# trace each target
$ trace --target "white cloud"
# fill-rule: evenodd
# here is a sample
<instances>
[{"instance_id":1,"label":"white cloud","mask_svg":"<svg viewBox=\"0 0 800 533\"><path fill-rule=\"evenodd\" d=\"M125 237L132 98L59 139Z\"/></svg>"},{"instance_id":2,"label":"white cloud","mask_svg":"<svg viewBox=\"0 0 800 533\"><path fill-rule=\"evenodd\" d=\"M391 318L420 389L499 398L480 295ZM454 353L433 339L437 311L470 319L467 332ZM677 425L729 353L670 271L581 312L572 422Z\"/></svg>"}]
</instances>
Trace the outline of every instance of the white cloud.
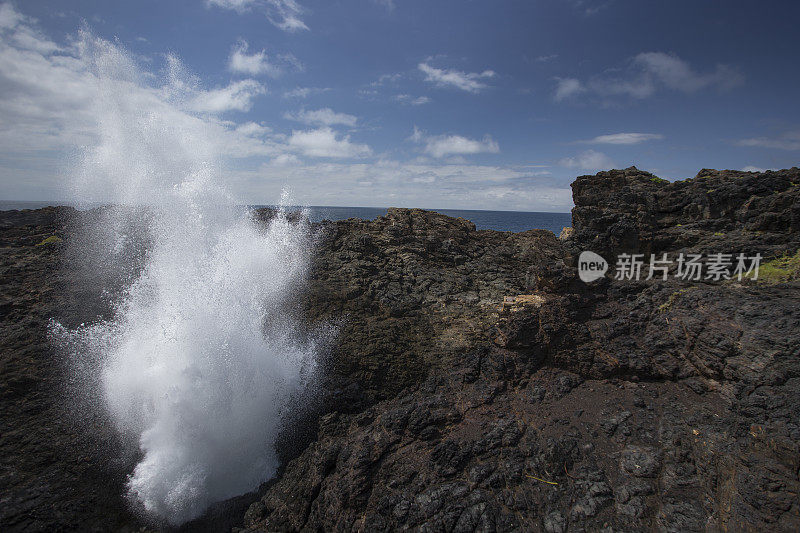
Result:
<instances>
[{"instance_id":1,"label":"white cloud","mask_svg":"<svg viewBox=\"0 0 800 533\"><path fill-rule=\"evenodd\" d=\"M557 101L561 101L581 93L585 91L585 89L580 81L574 78L557 78L557 83L555 91L554 98Z\"/></svg>"},{"instance_id":2,"label":"white cloud","mask_svg":"<svg viewBox=\"0 0 800 533\"><path fill-rule=\"evenodd\" d=\"M642 133L619 133L615 134L601 135L589 140L579 142L591 144L603 144L630 145L638 144L652 140L659 140L664 138L664 136L660 134Z\"/></svg>"},{"instance_id":3,"label":"white cloud","mask_svg":"<svg viewBox=\"0 0 800 533\"><path fill-rule=\"evenodd\" d=\"M289 90L283 93L283 98L295 98L304 99L311 95L316 94L327 92L331 90L330 88L299 87L294 88L296 89Z\"/></svg>"},{"instance_id":4,"label":"white cloud","mask_svg":"<svg viewBox=\"0 0 800 533\"><path fill-rule=\"evenodd\" d=\"M135 162L169 176L179 175L187 166L177 158L184 152L209 154L208 162L219 163L231 194L247 203L275 203L286 185L291 185L299 202L314 205L401 205L422 207L567 211L571 205L570 188L540 181L537 169L498 166L443 163L426 156L427 162L408 162L372 157L370 148L327 127L279 134L260 121L224 119L207 110L245 108L253 102L248 95L260 91L252 79L249 84L208 90L201 80L186 72L176 57L168 57L167 70L161 64L136 64L135 57L115 44L83 33L58 46L42 35L29 19L5 9L0 11L0 85L0 188L8 199L63 200L69 190L64 187L65 157L113 140L115 147ZM125 182L114 157L109 157L106 169L110 180ZM18 30L39 40L30 42L12 37ZM165 70L170 74L166 79L158 74Z\"/></svg>"},{"instance_id":5,"label":"white cloud","mask_svg":"<svg viewBox=\"0 0 800 533\"><path fill-rule=\"evenodd\" d=\"M559 161L559 165L570 168L575 168L583 170L603 170L612 168L616 165L609 157L602 153L594 150L588 150L576 156L562 159Z\"/></svg>"},{"instance_id":6,"label":"white cloud","mask_svg":"<svg viewBox=\"0 0 800 533\"><path fill-rule=\"evenodd\" d=\"M20 152L60 149L74 144L88 142L91 138L94 117L90 109L94 95L92 76L87 70L87 65L74 55L52 53L60 48L45 37L33 26L34 21L17 12L10 4L1 4L0 9L0 94L0 149L10 157L19 156Z\"/></svg>"},{"instance_id":7,"label":"white cloud","mask_svg":"<svg viewBox=\"0 0 800 533\"><path fill-rule=\"evenodd\" d=\"M35 28L36 20L25 16L15 10L13 6L9 3L5 3L0 6L0 31L2 31L4 39L12 43L18 48L29 50L45 54L51 53L59 50L59 46L43 35L39 30Z\"/></svg>"},{"instance_id":8,"label":"white cloud","mask_svg":"<svg viewBox=\"0 0 800 533\"><path fill-rule=\"evenodd\" d=\"M257 75L264 74L275 77L281 73L282 69L277 65L270 62L265 50L251 54L247 54L248 44L246 41L240 41L233 50L229 59L228 67L230 71L237 73L242 73L252 75Z\"/></svg>"},{"instance_id":9,"label":"white cloud","mask_svg":"<svg viewBox=\"0 0 800 533\"><path fill-rule=\"evenodd\" d=\"M8 3L0 4L0 29L13 29L19 27L22 22L25 21L25 17L15 10L12 5Z\"/></svg>"},{"instance_id":10,"label":"white cloud","mask_svg":"<svg viewBox=\"0 0 800 533\"><path fill-rule=\"evenodd\" d=\"M586 83L574 78L558 79L554 100L559 101L583 92L589 92L601 98L625 96L637 99L648 98L661 89L692 93L705 89L729 90L743 83L745 77L735 68L725 65L718 64L712 72L698 73L685 61L675 55L661 52L646 52L637 55L631 59L628 67L620 74L614 75L606 74L595 76Z\"/></svg>"},{"instance_id":11,"label":"white cloud","mask_svg":"<svg viewBox=\"0 0 800 533\"><path fill-rule=\"evenodd\" d=\"M57 199L69 193L61 184L66 156L96 145L104 128L125 126L116 123L125 120L139 121L139 128L150 128L154 143L159 144L159 127L180 130L187 144L201 137L206 150L227 158L269 156L286 150L264 125L252 123L238 124L221 120L210 112L249 107L249 99L262 90L251 80L221 89L204 91L196 78L186 76L180 62L168 56L169 78L165 80L150 72L142 71L133 58L116 44L96 38L84 31L70 38L67 45L58 46L42 35L32 20L19 14L6 3L0 7L0 108L0 184L9 197ZM140 140L133 140L129 157L139 157L132 148ZM14 37L23 34L39 41L35 42ZM118 106L109 111L109 105Z\"/></svg>"},{"instance_id":12,"label":"white cloud","mask_svg":"<svg viewBox=\"0 0 800 533\"><path fill-rule=\"evenodd\" d=\"M311 94L313 90L312 88L301 87L297 87L297 88L284 92L283 95L284 98L305 98Z\"/></svg>"},{"instance_id":13,"label":"white cloud","mask_svg":"<svg viewBox=\"0 0 800 533\"><path fill-rule=\"evenodd\" d=\"M242 12L250 8L257 3L257 0L207 0L207 4L210 6L216 6L227 9L230 9Z\"/></svg>"},{"instance_id":14,"label":"white cloud","mask_svg":"<svg viewBox=\"0 0 800 533\"><path fill-rule=\"evenodd\" d=\"M374 101L383 100L382 92L383 88L390 88L394 91L398 91L399 82L407 77L407 73L389 73L380 75L376 80L364 86L358 90L358 95L362 98ZM428 96L415 96L405 93L399 93L389 97L395 101L407 105L417 106L426 104L432 102Z\"/></svg>"},{"instance_id":15,"label":"white cloud","mask_svg":"<svg viewBox=\"0 0 800 533\"><path fill-rule=\"evenodd\" d=\"M735 143L741 146L758 147L794 151L800 150L800 131L787 132L780 136L775 138L762 137L742 139Z\"/></svg>"},{"instance_id":16,"label":"white cloud","mask_svg":"<svg viewBox=\"0 0 800 533\"><path fill-rule=\"evenodd\" d=\"M550 55L546 55L538 56L535 60L535 61L540 62L548 62L558 58L558 54L548 54Z\"/></svg>"},{"instance_id":17,"label":"white cloud","mask_svg":"<svg viewBox=\"0 0 800 533\"><path fill-rule=\"evenodd\" d=\"M425 133L415 125L411 136L409 136L407 140L417 143L424 141Z\"/></svg>"},{"instance_id":18,"label":"white cloud","mask_svg":"<svg viewBox=\"0 0 800 533\"><path fill-rule=\"evenodd\" d=\"M762 173L767 171L768 170L772 170L774 169L769 169L753 166L746 166L741 169L741 171L746 172L755 172Z\"/></svg>"},{"instance_id":19,"label":"white cloud","mask_svg":"<svg viewBox=\"0 0 800 533\"><path fill-rule=\"evenodd\" d=\"M725 65L717 65L714 71L706 74L697 73L684 61L674 55L660 52L639 53L634 59L634 63L642 68L644 72L650 74L670 89L686 92L693 92L711 86L724 89L735 87L743 82L743 77L737 70Z\"/></svg>"},{"instance_id":20,"label":"white cloud","mask_svg":"<svg viewBox=\"0 0 800 533\"><path fill-rule=\"evenodd\" d=\"M292 154L281 154L273 158L269 163L270 165L282 167L299 165L301 162L299 158Z\"/></svg>"},{"instance_id":21,"label":"white cloud","mask_svg":"<svg viewBox=\"0 0 800 533\"><path fill-rule=\"evenodd\" d=\"M294 0L206 0L206 5L219 7L225 9L233 10L239 13L244 13L256 9L263 11L265 15L272 24L281 29L288 32L292 32L304 30L308 30L307 25L299 18L305 10Z\"/></svg>"},{"instance_id":22,"label":"white cloud","mask_svg":"<svg viewBox=\"0 0 800 533\"><path fill-rule=\"evenodd\" d=\"M254 122L248 122L243 124L235 126L235 131L243 135L251 137L262 137L272 132L271 128L262 124Z\"/></svg>"},{"instance_id":23,"label":"white cloud","mask_svg":"<svg viewBox=\"0 0 800 533\"><path fill-rule=\"evenodd\" d=\"M390 74L382 74L377 80L370 83L369 85L372 87L377 87L385 85L394 85L398 83L403 77L403 73L394 73Z\"/></svg>"},{"instance_id":24,"label":"white cloud","mask_svg":"<svg viewBox=\"0 0 800 533\"><path fill-rule=\"evenodd\" d=\"M450 155L465 155L483 153L499 153L499 145L487 135L483 140L475 140L457 135L450 135L431 138L426 140L425 152L435 157L439 158Z\"/></svg>"},{"instance_id":25,"label":"white cloud","mask_svg":"<svg viewBox=\"0 0 800 533\"><path fill-rule=\"evenodd\" d=\"M357 122L357 117L349 114L334 112L330 107L317 110L303 110L296 113L288 113L284 114L284 118L295 121L311 125L321 125L326 126L339 125L343 125L351 127L355 126Z\"/></svg>"},{"instance_id":26,"label":"white cloud","mask_svg":"<svg viewBox=\"0 0 800 533\"><path fill-rule=\"evenodd\" d=\"M488 134L481 140L470 139L459 135L450 135L428 136L420 129L414 126L413 134L407 139L416 143L424 143L424 152L436 158L441 158L449 156L454 156L469 155L481 153L499 153L499 145Z\"/></svg>"},{"instance_id":27,"label":"white cloud","mask_svg":"<svg viewBox=\"0 0 800 533\"><path fill-rule=\"evenodd\" d=\"M255 97L266 93L266 88L255 80L247 79L233 82L226 87L200 92L194 97L191 103L191 108L196 111L212 113L222 113L228 111L248 111L252 106L252 101Z\"/></svg>"},{"instance_id":28,"label":"white cloud","mask_svg":"<svg viewBox=\"0 0 800 533\"><path fill-rule=\"evenodd\" d=\"M293 131L288 141L289 147L297 150L303 155L311 157L350 158L364 157L371 154L369 146L362 144L355 144L350 141L349 136L345 136L341 139L337 139L336 132L329 127L323 127L315 130L299 131Z\"/></svg>"},{"instance_id":29,"label":"white cloud","mask_svg":"<svg viewBox=\"0 0 800 533\"><path fill-rule=\"evenodd\" d=\"M495 77L495 73L490 70L486 70L480 73L467 73L455 70L445 69L439 69L431 66L426 63L419 63L418 68L426 75L425 80L434 84L439 87L454 87L467 92L476 93L487 87L486 84L478 80Z\"/></svg>"},{"instance_id":30,"label":"white cloud","mask_svg":"<svg viewBox=\"0 0 800 533\"><path fill-rule=\"evenodd\" d=\"M415 106L427 104L431 102L430 98L426 96L413 97L413 96L406 94L398 94L394 96L394 100L401 103Z\"/></svg>"}]
</instances>

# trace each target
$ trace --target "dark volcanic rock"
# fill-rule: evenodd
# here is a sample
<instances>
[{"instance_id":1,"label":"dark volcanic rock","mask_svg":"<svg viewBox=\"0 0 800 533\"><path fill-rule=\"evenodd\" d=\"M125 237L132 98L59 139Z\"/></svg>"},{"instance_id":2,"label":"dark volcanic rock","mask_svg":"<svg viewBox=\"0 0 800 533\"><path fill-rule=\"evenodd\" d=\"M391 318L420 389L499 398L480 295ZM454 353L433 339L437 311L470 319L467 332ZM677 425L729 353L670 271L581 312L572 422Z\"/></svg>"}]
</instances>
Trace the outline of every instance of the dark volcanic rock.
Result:
<instances>
[{"instance_id":1,"label":"dark volcanic rock","mask_svg":"<svg viewBox=\"0 0 800 533\"><path fill-rule=\"evenodd\" d=\"M333 359L334 390L343 390L354 381L363 395L362 402L349 405L353 409L393 396L404 388L420 383L431 369L446 369L457 358L488 340L488 330L495 320L498 304L505 296L530 292L537 284L537 274L562 260L563 251L556 237L550 231L536 230L520 233L477 231L471 222L423 210L389 209L387 215L371 222L356 219L324 224L314 263L305 314L313 321L332 321L339 325L338 341Z\"/></svg>"},{"instance_id":2,"label":"dark volcanic rock","mask_svg":"<svg viewBox=\"0 0 800 533\"><path fill-rule=\"evenodd\" d=\"M72 401L65 389L65 367L48 339L48 320L56 316L80 324L81 317L73 311L91 312L81 298L84 288L72 284L69 269L62 268L69 223L75 213L72 208L47 208L39 210L7 211L0 214L0 396L0 530L9 531L108 531L134 522L121 497L129 465L124 458L110 462L102 456L117 447L116 437L110 424L91 411L75 413L69 405Z\"/></svg>"},{"instance_id":3,"label":"dark volcanic rock","mask_svg":"<svg viewBox=\"0 0 800 533\"><path fill-rule=\"evenodd\" d=\"M760 173L701 171L696 178L671 184L633 168L580 177L574 184L573 231L560 240L545 230L517 234L476 230L470 222L420 210L393 209L375 221L351 220L321 223L308 290L297 296L298 308L311 325L335 324L339 332L328 360L318 409L305 414L306 431L282 437L280 447L289 463L237 520L208 520L186 528L216 530L238 523L250 531L302 530L591 531L800 530L800 282L643 280L618 282L610 276L588 285L578 280L575 267L578 252L588 249L611 257L619 253L761 253L765 259L796 251L800 245L800 170ZM88 421L101 429L93 438L72 426L55 391L61 374L46 334L48 318L59 317L73 325L105 313L85 278L61 264L73 235L53 210L0 215L4 275L2 279L2 500L0 519L4 529L115 529L136 524L119 497L128 463L103 467L89 451L115 445L103 420ZM211 512L223 516L253 500L245 497Z\"/></svg>"},{"instance_id":4,"label":"dark volcanic rock","mask_svg":"<svg viewBox=\"0 0 800 533\"><path fill-rule=\"evenodd\" d=\"M594 176L579 176L572 185L574 203L572 240L584 248L600 253L659 253L690 248L701 253L739 251L776 255L799 246L800 228L800 172L799 168L761 173L732 171L701 170L695 178L670 183L651 174L632 167L627 169L601 172Z\"/></svg>"},{"instance_id":5,"label":"dark volcanic rock","mask_svg":"<svg viewBox=\"0 0 800 533\"><path fill-rule=\"evenodd\" d=\"M473 322L484 332L470 337L463 355L446 359L447 367L426 365L427 379L393 398L373 405L358 415L339 413L323 419L318 439L288 465L283 476L245 516L250 530L414 530L473 531L662 530L679 531L764 529L790 532L800 528L800 479L800 294L797 283L771 285L749 282L616 281L608 278L589 286L577 281L573 266L578 252L587 249L603 253L758 252L767 258L798 249L798 169L762 174L704 171L696 179L670 184L634 168L578 178L574 188L573 234L563 239L562 257L556 246L534 265L525 285L506 284L498 293L527 292L508 311ZM414 335L415 349L430 350L429 337ZM445 279L456 266L442 264L438 278ZM452 304L444 299L441 314Z\"/></svg>"}]
</instances>

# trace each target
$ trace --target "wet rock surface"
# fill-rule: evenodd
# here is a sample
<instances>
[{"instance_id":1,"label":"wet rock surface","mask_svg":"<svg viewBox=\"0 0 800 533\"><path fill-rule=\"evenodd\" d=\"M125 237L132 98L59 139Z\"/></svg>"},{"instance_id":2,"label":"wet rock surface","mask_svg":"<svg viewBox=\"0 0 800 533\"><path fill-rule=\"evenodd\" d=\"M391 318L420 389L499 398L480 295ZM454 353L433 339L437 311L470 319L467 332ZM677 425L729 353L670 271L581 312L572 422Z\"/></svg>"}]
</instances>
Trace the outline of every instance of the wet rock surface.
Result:
<instances>
[{"instance_id":1,"label":"wet rock surface","mask_svg":"<svg viewBox=\"0 0 800 533\"><path fill-rule=\"evenodd\" d=\"M336 324L337 340L328 358L318 406L306 414L303 438L285 438L279 445L288 461L279 476L252 495L213 512L189 529L264 531L300 530L365 531L663 531L736 530L798 531L800 523L800 282L769 284L756 281L613 280L611 276L587 285L577 279L576 256L584 249L600 253L612 263L616 253L760 253L768 259L800 248L800 170L759 174L703 170L697 178L669 184L634 168L579 177L574 184L573 228L560 239L545 230L517 234L475 230L470 222L420 210L393 209L375 221L352 220L319 224L317 249L307 292L298 296L298 308L312 326ZM2 498L0 518L4 530L121 529L140 526L120 496L128 462L97 461L98 454L116 443L101 419L90 421L101 429L90 433L66 415L57 388L63 372L46 334L49 317L75 325L109 312L80 275L63 265L71 234L60 210L3 213L0 219L2 266ZM53 234L63 240L37 246ZM503 304L504 296L525 296Z\"/></svg>"}]
</instances>

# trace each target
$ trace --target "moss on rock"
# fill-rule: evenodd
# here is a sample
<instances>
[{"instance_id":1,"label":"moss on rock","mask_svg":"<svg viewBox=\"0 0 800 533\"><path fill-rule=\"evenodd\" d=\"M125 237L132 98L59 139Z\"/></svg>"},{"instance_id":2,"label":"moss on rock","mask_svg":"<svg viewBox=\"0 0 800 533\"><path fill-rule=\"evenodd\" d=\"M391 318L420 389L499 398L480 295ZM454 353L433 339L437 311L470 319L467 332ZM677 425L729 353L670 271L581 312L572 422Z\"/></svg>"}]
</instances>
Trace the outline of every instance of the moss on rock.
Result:
<instances>
[{"instance_id":1,"label":"moss on rock","mask_svg":"<svg viewBox=\"0 0 800 533\"><path fill-rule=\"evenodd\" d=\"M63 240L57 236L53 235L49 237L48 237L36 245L37 246L42 246L61 243Z\"/></svg>"}]
</instances>

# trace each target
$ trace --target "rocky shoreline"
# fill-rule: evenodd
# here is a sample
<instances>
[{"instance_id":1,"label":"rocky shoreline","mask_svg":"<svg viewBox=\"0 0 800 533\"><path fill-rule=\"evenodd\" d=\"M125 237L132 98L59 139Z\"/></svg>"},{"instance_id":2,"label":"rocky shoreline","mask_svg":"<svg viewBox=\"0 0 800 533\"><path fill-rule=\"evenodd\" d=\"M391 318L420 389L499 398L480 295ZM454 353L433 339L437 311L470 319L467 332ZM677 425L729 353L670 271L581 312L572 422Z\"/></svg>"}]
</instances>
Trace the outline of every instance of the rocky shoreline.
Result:
<instances>
[{"instance_id":1,"label":"rocky shoreline","mask_svg":"<svg viewBox=\"0 0 800 533\"><path fill-rule=\"evenodd\" d=\"M517 234L475 229L471 222L421 210L393 209L374 221L351 220L321 223L310 283L296 305L311 327L333 323L339 329L317 400L303 415L303 431L289 430L279 444L286 463L279 477L234 505L221 506L186 529L264 531L288 530L591 531L800 530L800 273L792 259L800 248L800 169L761 173L702 170L695 178L673 183L633 168L579 177L573 184L573 229L561 238L540 229ZM65 207L0 213L2 343L0 517L4 530L134 530L141 526L120 495L130 457L110 465L97 457L120 446L104 420L69 417L59 388L61 365L47 338L47 321L52 317L74 325L109 313L92 283L65 258L75 213ZM577 279L577 257L584 249L600 253L611 263L618 254L762 254L765 275L758 280L615 280L610 276L588 285Z\"/></svg>"}]
</instances>

